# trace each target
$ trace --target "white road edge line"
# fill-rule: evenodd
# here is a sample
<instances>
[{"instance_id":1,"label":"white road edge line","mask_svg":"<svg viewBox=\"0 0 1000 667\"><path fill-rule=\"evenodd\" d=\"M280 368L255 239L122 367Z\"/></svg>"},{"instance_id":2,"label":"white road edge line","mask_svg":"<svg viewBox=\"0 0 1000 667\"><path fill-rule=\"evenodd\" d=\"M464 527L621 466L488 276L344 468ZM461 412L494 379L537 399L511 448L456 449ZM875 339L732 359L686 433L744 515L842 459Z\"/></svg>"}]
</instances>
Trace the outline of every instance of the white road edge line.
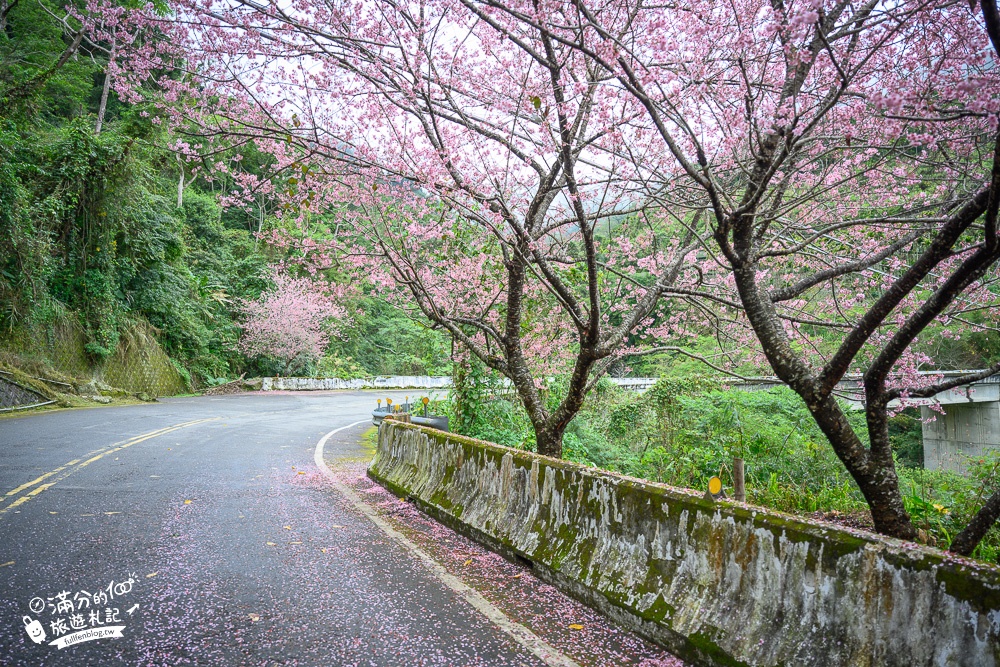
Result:
<instances>
[{"instance_id":1,"label":"white road edge line","mask_svg":"<svg viewBox=\"0 0 1000 667\"><path fill-rule=\"evenodd\" d=\"M354 490L339 481L324 460L324 448L329 438L342 431L369 421L365 419L331 431L322 437L315 448L314 460L321 473L329 480L336 490L346 497L357 509L385 533L408 551L447 587L456 593L489 621L519 644L551 667L581 667L578 663L549 644L522 625L512 620L474 589L450 573L440 564L408 538L394 528L361 499Z\"/></svg>"}]
</instances>

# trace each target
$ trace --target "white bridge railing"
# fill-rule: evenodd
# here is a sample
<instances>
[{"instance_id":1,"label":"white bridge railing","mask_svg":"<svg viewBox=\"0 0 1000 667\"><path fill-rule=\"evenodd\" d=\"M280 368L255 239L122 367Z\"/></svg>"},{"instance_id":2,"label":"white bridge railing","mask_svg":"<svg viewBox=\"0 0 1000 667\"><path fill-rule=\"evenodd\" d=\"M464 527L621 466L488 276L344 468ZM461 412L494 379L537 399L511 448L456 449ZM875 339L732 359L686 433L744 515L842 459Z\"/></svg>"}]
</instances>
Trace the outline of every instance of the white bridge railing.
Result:
<instances>
[{"instance_id":1,"label":"white bridge railing","mask_svg":"<svg viewBox=\"0 0 1000 667\"><path fill-rule=\"evenodd\" d=\"M385 376L368 378L348 380L333 378L271 377L262 378L261 391L282 390L288 391L372 389L437 389L450 387L452 381L450 377L417 376Z\"/></svg>"},{"instance_id":2,"label":"white bridge railing","mask_svg":"<svg viewBox=\"0 0 1000 667\"><path fill-rule=\"evenodd\" d=\"M448 376L378 376L366 378L349 380L333 378L274 377L262 378L261 391L283 390L288 391L381 389L446 389L452 387L452 378ZM971 384L943 392L931 398L907 401L913 405L988 402L1000 400L1000 375L995 375ZM838 394L857 407L862 406L863 395L860 378L848 377L838 384ZM746 391L762 390L783 384L777 378L761 377L744 380L731 380L728 386ZM649 389L657 382L657 378L609 377L608 380L624 389L641 393ZM946 371L935 375L947 377L975 372L971 371ZM504 377L501 385L510 386L510 381Z\"/></svg>"},{"instance_id":3,"label":"white bridge railing","mask_svg":"<svg viewBox=\"0 0 1000 667\"><path fill-rule=\"evenodd\" d=\"M444 389L452 386L452 378L448 376L380 376L367 378L347 380L334 378L268 377L262 378L261 391L283 390L288 391L329 390L388 389ZM625 389L642 392L656 384L657 378L609 378L610 381ZM509 380L505 380L505 384L509 384Z\"/></svg>"}]
</instances>

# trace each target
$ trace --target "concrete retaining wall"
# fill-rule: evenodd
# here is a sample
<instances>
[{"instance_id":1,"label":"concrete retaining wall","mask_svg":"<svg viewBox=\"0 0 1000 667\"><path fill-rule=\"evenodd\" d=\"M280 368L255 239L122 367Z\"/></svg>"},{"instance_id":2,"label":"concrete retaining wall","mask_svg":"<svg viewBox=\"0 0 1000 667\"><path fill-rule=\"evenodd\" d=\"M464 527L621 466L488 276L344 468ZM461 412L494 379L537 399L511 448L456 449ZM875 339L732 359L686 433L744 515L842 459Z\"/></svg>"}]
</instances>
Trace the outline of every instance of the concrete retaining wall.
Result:
<instances>
[{"instance_id":1,"label":"concrete retaining wall","mask_svg":"<svg viewBox=\"0 0 1000 667\"><path fill-rule=\"evenodd\" d=\"M34 406L52 402L49 397L34 389L29 388L18 383L11 374L0 371L0 411L27 406Z\"/></svg>"},{"instance_id":2,"label":"concrete retaining wall","mask_svg":"<svg viewBox=\"0 0 1000 667\"><path fill-rule=\"evenodd\" d=\"M446 388L451 386L451 377L415 376L388 376L349 380L330 378L266 377L262 379L261 391L278 390L339 390L381 388L388 389L425 389Z\"/></svg>"},{"instance_id":3,"label":"concrete retaining wall","mask_svg":"<svg viewBox=\"0 0 1000 667\"><path fill-rule=\"evenodd\" d=\"M446 376L382 376L368 378L347 380L328 378L264 377L262 390L328 390L382 388L389 389L405 389L409 388L428 389L451 388L453 378ZM656 382L656 378L608 378L614 383L626 389L644 392ZM510 381L504 377L500 382L502 386L510 386Z\"/></svg>"},{"instance_id":4,"label":"concrete retaining wall","mask_svg":"<svg viewBox=\"0 0 1000 667\"><path fill-rule=\"evenodd\" d=\"M697 665L805 665L994 666L1000 663L1000 569L955 557L933 549L806 521L729 502L715 503L693 493L411 425L387 422L380 426L378 448L368 474L399 495L408 495L431 515L512 558L529 560L538 575Z\"/></svg>"}]
</instances>

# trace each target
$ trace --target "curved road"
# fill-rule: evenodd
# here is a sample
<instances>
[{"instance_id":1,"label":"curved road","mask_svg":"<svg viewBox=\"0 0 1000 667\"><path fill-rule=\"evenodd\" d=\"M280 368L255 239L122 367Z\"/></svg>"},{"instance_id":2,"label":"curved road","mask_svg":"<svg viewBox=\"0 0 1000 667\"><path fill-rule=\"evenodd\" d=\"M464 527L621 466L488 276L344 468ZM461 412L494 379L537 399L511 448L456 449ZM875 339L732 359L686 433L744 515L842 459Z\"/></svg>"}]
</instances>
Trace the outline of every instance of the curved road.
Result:
<instances>
[{"instance_id":1,"label":"curved road","mask_svg":"<svg viewBox=\"0 0 1000 667\"><path fill-rule=\"evenodd\" d=\"M364 391L166 399L156 404L47 412L0 421L0 665L561 665L608 664L675 665L672 657L618 629L507 563L426 520L363 479L359 461L370 455L359 442L366 425L340 429L368 417L378 395ZM325 461L352 471L342 483L320 474L313 456L321 437L339 428L324 444Z\"/></svg>"}]
</instances>

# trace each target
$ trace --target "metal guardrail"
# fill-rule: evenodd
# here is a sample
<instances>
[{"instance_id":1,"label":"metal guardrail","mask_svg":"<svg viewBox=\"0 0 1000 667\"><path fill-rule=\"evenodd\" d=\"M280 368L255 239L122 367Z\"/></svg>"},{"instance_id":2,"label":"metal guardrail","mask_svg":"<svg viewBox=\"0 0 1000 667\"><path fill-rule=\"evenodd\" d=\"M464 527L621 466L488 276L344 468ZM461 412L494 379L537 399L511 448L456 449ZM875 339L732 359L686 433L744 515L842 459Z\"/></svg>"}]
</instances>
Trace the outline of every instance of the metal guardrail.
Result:
<instances>
[{"instance_id":1,"label":"metal guardrail","mask_svg":"<svg viewBox=\"0 0 1000 667\"><path fill-rule=\"evenodd\" d=\"M35 407L48 404L53 402L46 396L32 388L20 384L12 374L0 371L0 408L5 411Z\"/></svg>"},{"instance_id":2,"label":"metal guardrail","mask_svg":"<svg viewBox=\"0 0 1000 667\"><path fill-rule=\"evenodd\" d=\"M422 406L419 407L419 412L413 413L413 404L406 401L400 404L393 404L391 399L386 398L386 406L382 406L382 399L377 399L378 408L372 412L372 424L378 426L388 416L397 416L406 415L411 423L434 428L448 432L449 421L447 416L429 414L428 409L429 399L425 397L421 399Z\"/></svg>"}]
</instances>

